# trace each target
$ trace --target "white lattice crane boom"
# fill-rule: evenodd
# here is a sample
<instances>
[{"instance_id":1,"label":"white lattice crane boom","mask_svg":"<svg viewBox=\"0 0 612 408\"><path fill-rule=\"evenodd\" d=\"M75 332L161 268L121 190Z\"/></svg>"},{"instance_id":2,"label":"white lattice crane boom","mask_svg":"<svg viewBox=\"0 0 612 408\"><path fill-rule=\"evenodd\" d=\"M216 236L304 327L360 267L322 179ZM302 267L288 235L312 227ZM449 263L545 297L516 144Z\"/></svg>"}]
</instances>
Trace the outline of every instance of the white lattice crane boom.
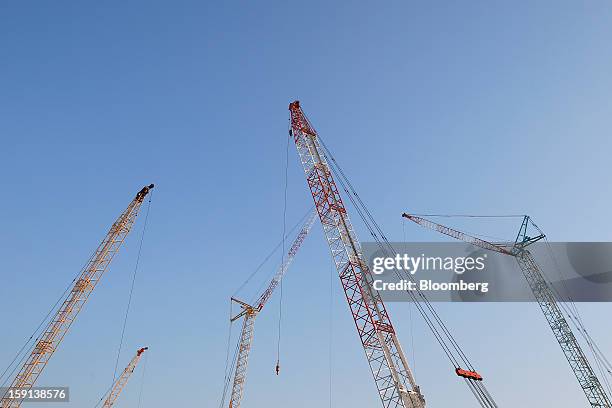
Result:
<instances>
[{"instance_id":1,"label":"white lattice crane boom","mask_svg":"<svg viewBox=\"0 0 612 408\"><path fill-rule=\"evenodd\" d=\"M265 305L272 295L275 289L281 281L306 237L311 229L317 213L313 212L308 218L289 249L284 261L275 274L269 285L259 297L253 306L234 298L231 300L241 305L242 311L230 320L234 321L244 316L239 342L237 354L229 406L231 408L239 408L243 397L247 373L248 363L250 351L253 339L255 318Z\"/></svg>"}]
</instances>

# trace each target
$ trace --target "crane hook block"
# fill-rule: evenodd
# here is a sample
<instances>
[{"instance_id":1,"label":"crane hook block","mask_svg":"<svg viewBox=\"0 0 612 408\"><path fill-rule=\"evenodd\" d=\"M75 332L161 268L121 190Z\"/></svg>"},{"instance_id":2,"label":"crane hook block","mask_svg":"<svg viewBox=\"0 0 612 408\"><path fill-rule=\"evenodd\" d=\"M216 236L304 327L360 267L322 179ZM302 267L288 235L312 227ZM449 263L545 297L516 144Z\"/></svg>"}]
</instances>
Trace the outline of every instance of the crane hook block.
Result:
<instances>
[{"instance_id":1,"label":"crane hook block","mask_svg":"<svg viewBox=\"0 0 612 408\"><path fill-rule=\"evenodd\" d=\"M280 364L277 362L275 370L276 371L276 375L279 375L280 369Z\"/></svg>"},{"instance_id":2,"label":"crane hook block","mask_svg":"<svg viewBox=\"0 0 612 408\"><path fill-rule=\"evenodd\" d=\"M477 381L482 381L483 377L475 371L465 370L460 368L456 368L455 371L458 376L469 379Z\"/></svg>"}]
</instances>

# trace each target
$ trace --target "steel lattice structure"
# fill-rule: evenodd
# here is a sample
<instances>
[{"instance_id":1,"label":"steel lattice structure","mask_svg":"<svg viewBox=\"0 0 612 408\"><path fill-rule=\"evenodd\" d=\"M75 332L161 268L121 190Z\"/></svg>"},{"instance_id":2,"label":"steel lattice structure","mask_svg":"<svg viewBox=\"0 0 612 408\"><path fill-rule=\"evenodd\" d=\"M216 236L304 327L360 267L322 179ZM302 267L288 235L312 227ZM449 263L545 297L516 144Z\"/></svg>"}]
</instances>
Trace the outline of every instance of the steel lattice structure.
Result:
<instances>
[{"instance_id":1,"label":"steel lattice structure","mask_svg":"<svg viewBox=\"0 0 612 408\"><path fill-rule=\"evenodd\" d=\"M114 383L107 397L102 406L102 408L111 408L114 404L123 390L134 371L143 354L149 347L145 347L139 349L128 365L119 377Z\"/></svg>"},{"instance_id":2,"label":"steel lattice structure","mask_svg":"<svg viewBox=\"0 0 612 408\"><path fill-rule=\"evenodd\" d=\"M589 402L591 407L604 408L611 408L612 405L599 380L575 337L552 292L532 254L527 249L517 250L516 259L546 319L570 366Z\"/></svg>"},{"instance_id":3,"label":"steel lattice structure","mask_svg":"<svg viewBox=\"0 0 612 408\"><path fill-rule=\"evenodd\" d=\"M284 261L279 268L266 289L259 297L254 306L233 298L231 299L241 305L242 311L230 320L234 321L244 316L243 324L239 341L238 350L235 367L229 406L231 408L239 408L244 394L244 389L246 381L249 356L254 334L254 327L255 319L272 295L276 287L278 286L312 227L316 216L314 211L309 217L296 237L290 248Z\"/></svg>"},{"instance_id":4,"label":"steel lattice structure","mask_svg":"<svg viewBox=\"0 0 612 408\"><path fill-rule=\"evenodd\" d=\"M425 227L479 247L515 257L522 272L551 329L583 391L592 408L612 408L610 400L571 329L569 324L558 304L557 298L551 287L546 280L533 256L526 247L546 237L541 234L532 238L527 235L527 229L530 221L529 217L525 216L515 242L508 244L492 243L440 224L420 217L408 214L402 214L406 218Z\"/></svg>"},{"instance_id":5,"label":"steel lattice structure","mask_svg":"<svg viewBox=\"0 0 612 408\"><path fill-rule=\"evenodd\" d=\"M244 393L244 389L246 381L248 364L251 346L254 334L254 325L257 312L252 308L245 308L246 311L244 315L243 324L239 341L239 346L230 399L229 408L237 408L240 406Z\"/></svg>"},{"instance_id":6,"label":"steel lattice structure","mask_svg":"<svg viewBox=\"0 0 612 408\"><path fill-rule=\"evenodd\" d=\"M37 379L58 347L74 321L122 245L131 230L145 197L153 187L153 183L140 190L125 210L114 223L103 240L90 259L75 282L74 286L66 296L61 306L45 327L26 361L10 385L9 389L29 390L33 387ZM17 408L21 406L23 400L9 399L6 392L0 401L0 408Z\"/></svg>"},{"instance_id":7,"label":"steel lattice structure","mask_svg":"<svg viewBox=\"0 0 612 408\"><path fill-rule=\"evenodd\" d=\"M414 378L384 304L378 292L372 288L373 277L366 263L357 238L340 195L324 153L320 146L316 133L300 107L299 100L289 104L291 120L291 134L295 143L316 208L352 315L383 406L387 408L403 407L408 408L421 408L425 406L425 401Z\"/></svg>"}]
</instances>

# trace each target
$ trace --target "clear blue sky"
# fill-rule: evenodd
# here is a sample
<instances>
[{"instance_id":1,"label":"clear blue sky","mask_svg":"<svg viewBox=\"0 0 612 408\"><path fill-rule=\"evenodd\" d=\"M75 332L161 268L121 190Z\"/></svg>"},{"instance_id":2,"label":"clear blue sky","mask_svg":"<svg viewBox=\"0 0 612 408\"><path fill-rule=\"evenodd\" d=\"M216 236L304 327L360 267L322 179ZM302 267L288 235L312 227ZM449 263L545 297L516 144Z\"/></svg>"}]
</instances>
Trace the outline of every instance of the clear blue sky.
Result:
<instances>
[{"instance_id":1,"label":"clear blue sky","mask_svg":"<svg viewBox=\"0 0 612 408\"><path fill-rule=\"evenodd\" d=\"M217 406L223 381L229 297L281 237L288 103L297 97L392 241L404 239L401 212L530 213L552 240L611 240L610 191L612 32L612 6L604 2L433 2L293 2L48 2L4 2L0 6L0 169L2 222L0 308L3 320L0 361L3 368L98 243L114 219L140 187L153 181L156 186L120 367L141 344L151 346L145 379L144 406ZM278 296L259 318L244 405L254 408L290 404L294 407L329 406L329 349L331 343L333 407L375 407L379 402L336 276L330 305L330 259L318 224L296 259L284 284L281 376L275 377ZM438 309L485 376L490 390L502 406L585 406L584 399L535 304L443 304ZM40 385L70 385L74 407L91 407L110 383L143 218L41 378ZM431 407L476 405L468 391L456 377L429 332L404 303L389 306L406 352L415 356L415 374ZM289 149L288 223L292 225L312 204L293 145ZM608 355L612 355L612 335L608 326L611 304L583 305L586 321ZM137 407L140 370L117 406ZM436 240L440 238L406 225L407 240ZM363 225L353 219L364 240Z\"/></svg>"}]
</instances>

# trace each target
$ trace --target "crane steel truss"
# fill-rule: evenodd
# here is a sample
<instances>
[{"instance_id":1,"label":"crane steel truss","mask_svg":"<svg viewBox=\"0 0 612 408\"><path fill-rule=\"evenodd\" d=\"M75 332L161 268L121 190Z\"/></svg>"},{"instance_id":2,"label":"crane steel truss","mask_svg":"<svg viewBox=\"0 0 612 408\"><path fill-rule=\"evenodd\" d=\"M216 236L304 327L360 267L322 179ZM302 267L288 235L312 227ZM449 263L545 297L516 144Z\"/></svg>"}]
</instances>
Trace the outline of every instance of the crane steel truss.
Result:
<instances>
[{"instance_id":1,"label":"crane steel truss","mask_svg":"<svg viewBox=\"0 0 612 408\"><path fill-rule=\"evenodd\" d=\"M124 212L117 219L76 280L73 288L67 295L62 304L45 328L26 361L12 382L8 389L30 390L56 350L79 313L122 245L134 223L145 197L155 185L151 184L140 190ZM7 391L0 401L0 408L17 408L21 406L23 400L9 399Z\"/></svg>"},{"instance_id":2,"label":"crane steel truss","mask_svg":"<svg viewBox=\"0 0 612 408\"><path fill-rule=\"evenodd\" d=\"M111 408L114 404L123 390L141 358L142 354L149 348L145 347L138 350L136 355L132 359L128 365L120 376L115 382L112 387L107 397L102 406L102 408Z\"/></svg>"},{"instance_id":3,"label":"crane steel truss","mask_svg":"<svg viewBox=\"0 0 612 408\"><path fill-rule=\"evenodd\" d=\"M239 341L239 347L234 376L229 406L231 408L237 408L240 406L244 393L244 389L246 381L248 362L251 347L254 334L254 327L256 312L252 307L245 306L246 311L244 315L243 324Z\"/></svg>"},{"instance_id":4,"label":"crane steel truss","mask_svg":"<svg viewBox=\"0 0 612 408\"><path fill-rule=\"evenodd\" d=\"M319 217L353 318L384 408L421 408L425 406L425 401L415 380L380 295L372 286L373 278L362 253L361 248L334 180L324 153L321 148L316 133L300 107L299 100L289 104L291 120L291 131Z\"/></svg>"},{"instance_id":5,"label":"crane steel truss","mask_svg":"<svg viewBox=\"0 0 612 408\"><path fill-rule=\"evenodd\" d=\"M231 299L240 304L243 310L237 315L230 320L234 321L244 316L243 324L239 341L238 351L235 368L229 407L232 408L239 408L244 392L244 388L246 380L249 355L253 339L255 318L265 305L272 295L275 289L281 281L306 237L311 229L317 214L313 211L305 223L292 244L284 261L274 276L266 290L261 294L254 306L233 298Z\"/></svg>"},{"instance_id":6,"label":"crane steel truss","mask_svg":"<svg viewBox=\"0 0 612 408\"><path fill-rule=\"evenodd\" d=\"M533 256L527 248L531 244L545 238L542 234L535 237L528 237L527 232L530 218L525 215L515 243L508 245L488 242L451 228L420 217L407 214L403 214L404 217L420 225L479 247L515 257L520 268L553 333L592 408L612 408L610 400L590 364L574 334L559 305L555 294L545 278Z\"/></svg>"}]
</instances>

